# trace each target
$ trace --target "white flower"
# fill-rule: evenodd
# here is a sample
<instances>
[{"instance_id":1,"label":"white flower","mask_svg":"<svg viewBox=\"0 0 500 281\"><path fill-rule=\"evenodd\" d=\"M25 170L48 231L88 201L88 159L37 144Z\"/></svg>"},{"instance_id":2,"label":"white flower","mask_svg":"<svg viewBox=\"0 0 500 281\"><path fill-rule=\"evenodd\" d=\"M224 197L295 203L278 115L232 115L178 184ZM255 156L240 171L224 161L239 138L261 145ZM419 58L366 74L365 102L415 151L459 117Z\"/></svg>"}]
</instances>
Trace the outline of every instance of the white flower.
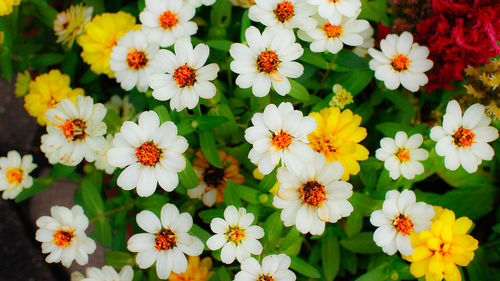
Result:
<instances>
[{"instance_id":1,"label":"white flower","mask_svg":"<svg viewBox=\"0 0 500 281\"><path fill-rule=\"evenodd\" d=\"M195 9L192 4L182 0L146 0L146 5L144 10L138 15L142 24L142 29L147 35L148 40L156 43L163 47L167 47L172 45L179 39L185 37L189 37L197 32L198 26L193 22L189 20L195 16ZM205 4L214 0L200 0ZM199 0L189 0L194 2L201 1Z\"/></svg>"},{"instance_id":2,"label":"white flower","mask_svg":"<svg viewBox=\"0 0 500 281\"><path fill-rule=\"evenodd\" d=\"M136 121L137 119L137 115L134 106L129 100L129 96L127 95L122 98L121 97L117 95L113 95L110 99L109 101L104 104L106 107L108 111L115 111L121 119L123 121Z\"/></svg>"},{"instance_id":3,"label":"white flower","mask_svg":"<svg viewBox=\"0 0 500 281\"><path fill-rule=\"evenodd\" d=\"M373 37L374 31L375 30L369 24L368 27L364 30L359 33L363 38L363 42L360 46L356 46L353 50L354 53L361 57L369 56L368 55L368 49L373 48L375 44L375 41Z\"/></svg>"},{"instance_id":4,"label":"white flower","mask_svg":"<svg viewBox=\"0 0 500 281\"><path fill-rule=\"evenodd\" d=\"M248 15L249 18L254 21L260 22L268 27L284 28L289 29L297 28L306 30L314 27L316 21L311 17L315 12L315 8L312 6L306 3L306 0L256 0L254 6L250 7Z\"/></svg>"},{"instance_id":5,"label":"white flower","mask_svg":"<svg viewBox=\"0 0 500 281\"><path fill-rule=\"evenodd\" d=\"M233 206L228 206L224 212L224 219L219 218L215 218L212 220L210 225L211 229L215 234L207 240L206 245L212 250L216 250L222 248L221 255L221 259L223 263L229 264L233 262L235 258L241 263L245 260L250 257L250 254L258 255L261 254L263 249L261 244L257 239L264 237L264 231L262 227L252 224L255 216L251 213L247 213L244 207L237 209Z\"/></svg>"},{"instance_id":6,"label":"white flower","mask_svg":"<svg viewBox=\"0 0 500 281\"><path fill-rule=\"evenodd\" d=\"M335 18L337 18L343 15L347 17L356 17L360 13L361 5L361 0L338 0L334 1L330 0L308 0L306 1L312 5L317 6L317 10L319 15L324 18L330 20L328 21L333 22Z\"/></svg>"},{"instance_id":7,"label":"white flower","mask_svg":"<svg viewBox=\"0 0 500 281\"><path fill-rule=\"evenodd\" d=\"M292 271L288 269L291 263L290 257L284 254L277 255L270 255L265 257L262 261L262 267L256 259L252 257L245 260L241 265L241 271L236 274L234 281L265 281L269 280L278 281L296 281L296 276Z\"/></svg>"},{"instance_id":8,"label":"white flower","mask_svg":"<svg viewBox=\"0 0 500 281\"><path fill-rule=\"evenodd\" d=\"M33 178L29 175L37 166L37 164L33 163L33 159L32 155L24 155L21 159L21 155L17 151L13 150L7 153L7 157L0 157L0 191L3 191L2 198L5 199L13 199L25 188L30 188L33 184Z\"/></svg>"},{"instance_id":9,"label":"white flower","mask_svg":"<svg viewBox=\"0 0 500 281\"><path fill-rule=\"evenodd\" d=\"M160 101L170 100L170 106L172 110L182 111L185 108L192 109L198 104L199 98L209 99L215 96L216 90L215 86L211 81L217 78L217 74L219 70L219 66L215 63L204 65L209 55L209 47L205 44L198 44L194 49L189 39L185 38L176 42L174 47L176 55L167 50L160 50L158 59L161 64L161 74L156 74L150 77L149 84L153 90L152 96Z\"/></svg>"},{"instance_id":10,"label":"white flower","mask_svg":"<svg viewBox=\"0 0 500 281\"><path fill-rule=\"evenodd\" d=\"M453 100L448 103L444 117L442 126L436 126L431 129L430 135L431 139L437 142L435 148L437 154L445 157L444 161L446 169L455 170L461 165L469 173L474 173L483 160L492 160L494 154L494 150L488 143L497 139L499 135L497 129L489 125L492 120L484 113L485 109L483 105L475 104L469 107L462 116L461 108L457 101Z\"/></svg>"},{"instance_id":11,"label":"white flower","mask_svg":"<svg viewBox=\"0 0 500 281\"><path fill-rule=\"evenodd\" d=\"M102 103L93 104L93 98L80 95L76 97L76 105L68 99L63 99L57 104L55 108L47 110L45 114L50 123L47 127L47 133L41 137L41 150L46 156L51 164L59 163L74 166L78 164L85 158L88 162L92 162L96 159L98 152L104 147L105 143L104 135L106 132L106 124L102 121L106 114L106 109Z\"/></svg>"},{"instance_id":12,"label":"white flower","mask_svg":"<svg viewBox=\"0 0 500 281\"><path fill-rule=\"evenodd\" d=\"M316 152L313 160L309 163L309 167L303 173L297 174L284 167L279 168L277 174L277 179L280 184L278 192L274 197L273 204L276 208L283 209L281 213L281 219L287 227L295 225L298 231L304 234L310 233L314 235L319 235L323 233L325 228L325 222L336 223L340 218L349 216L353 210L353 207L347 199L351 197L353 193L351 184L340 180L344 173L344 169L340 163L336 161L327 164L324 155Z\"/></svg>"},{"instance_id":13,"label":"white flower","mask_svg":"<svg viewBox=\"0 0 500 281\"><path fill-rule=\"evenodd\" d=\"M370 26L367 20L358 20L355 18L350 18L342 16L336 17L331 21L317 17L318 24L315 28L305 31L299 31L298 34L302 40L311 42L310 47L311 51L316 52L323 52L327 50L331 53L335 54L342 50L344 44L352 46L360 46L363 42L363 38L360 34Z\"/></svg>"},{"instance_id":14,"label":"white flower","mask_svg":"<svg viewBox=\"0 0 500 281\"><path fill-rule=\"evenodd\" d=\"M51 216L43 216L37 219L36 223L39 228L36 232L36 240L42 243L42 253L50 253L46 258L46 263L60 262L66 267L70 266L75 259L79 265L84 265L88 263L88 254L92 254L96 248L95 242L84 233L90 223L84 213L82 207L74 205L71 210L62 206L51 206Z\"/></svg>"},{"instance_id":15,"label":"white flower","mask_svg":"<svg viewBox=\"0 0 500 281\"><path fill-rule=\"evenodd\" d=\"M93 12L93 7L86 7L81 4L78 5L71 5L68 9L57 14L53 24L55 33L58 37L56 43L62 43L66 48L71 48L75 40L78 36L82 34L85 24L91 20Z\"/></svg>"},{"instance_id":16,"label":"white flower","mask_svg":"<svg viewBox=\"0 0 500 281\"><path fill-rule=\"evenodd\" d=\"M144 32L139 30L137 31L130 31L120 38L116 46L114 46L110 55L111 58L109 62L110 68L114 72L116 79L124 90L129 91L135 87L141 92L146 92L148 88L148 79L152 74L160 72L160 62L157 61L156 57L160 47L155 43L147 43Z\"/></svg>"},{"instance_id":17,"label":"white flower","mask_svg":"<svg viewBox=\"0 0 500 281\"><path fill-rule=\"evenodd\" d=\"M113 146L113 135L107 135L106 138L106 143L104 147L99 151L97 157L95 161L95 166L98 170L102 170L106 172L105 173L110 175L114 172L115 168L115 167L110 164L109 163L107 157L107 153Z\"/></svg>"},{"instance_id":18,"label":"white flower","mask_svg":"<svg viewBox=\"0 0 500 281\"><path fill-rule=\"evenodd\" d=\"M136 262L141 269L145 269L151 267L156 260L156 271L160 279L167 279L173 270L174 273L181 273L186 271L188 264L185 254L192 256L199 256L203 251L204 245L200 239L187 233L192 228L193 222L191 215L185 212L180 214L176 206L172 204L165 204L161 210L161 220L152 212L145 210L137 214L136 220L140 228L148 233L134 234L127 242L128 251L137 252Z\"/></svg>"},{"instance_id":19,"label":"white flower","mask_svg":"<svg viewBox=\"0 0 500 281\"><path fill-rule=\"evenodd\" d=\"M413 37L411 33L405 31L399 36L395 34L388 34L386 38L381 40L380 45L382 52L370 47L368 51L372 59L369 63L369 68L375 71L375 76L378 80L383 81L386 87L391 90L397 89L400 84L405 88L415 93L420 87L428 83L428 78L424 73L432 68L433 62L427 58L429 54L428 48L424 46L419 46L418 43L413 43Z\"/></svg>"},{"instance_id":20,"label":"white flower","mask_svg":"<svg viewBox=\"0 0 500 281\"><path fill-rule=\"evenodd\" d=\"M152 195L156 189L157 183L165 190L169 192L175 189L178 184L178 177L177 173L184 170L186 164L185 159L182 154L186 151L188 144L185 138L177 135L177 128L173 122L169 121L165 122L160 126L160 120L157 114L153 111L145 111L139 117L138 124L126 120L122 125L120 133L117 133L113 142L113 147L107 153L108 162L112 165L118 167L126 167L121 173L117 180L117 185L126 190L130 190L137 187L137 192L139 196L146 197Z\"/></svg>"},{"instance_id":21,"label":"white flower","mask_svg":"<svg viewBox=\"0 0 500 281\"><path fill-rule=\"evenodd\" d=\"M416 202L416 197L414 192L410 190L404 190L401 194L396 190L391 190L386 193L385 200L383 204L382 210L377 210L372 213L370 217L371 224L378 227L374 233L373 238L376 244L388 255L393 255L398 251L403 255L409 255L413 254L413 250L409 235L414 231L418 233L431 227L431 220L435 214L433 207L423 202Z\"/></svg>"},{"instance_id":22,"label":"white flower","mask_svg":"<svg viewBox=\"0 0 500 281\"><path fill-rule=\"evenodd\" d=\"M291 86L287 77L294 78L300 77L304 73L304 68L300 63L292 61L303 55L303 49L300 44L295 43L295 36L292 31L284 29L279 31L272 29L266 28L261 36L259 30L255 27L251 26L245 31L245 35L248 46L240 43L231 44L230 53L235 60L231 62L230 67L233 72L240 74L236 79L236 84L240 87L245 89L252 87L252 92L255 96L260 97L266 96L269 92L272 84L274 89L278 94L283 96L290 92Z\"/></svg>"},{"instance_id":23,"label":"white flower","mask_svg":"<svg viewBox=\"0 0 500 281\"><path fill-rule=\"evenodd\" d=\"M249 153L249 158L251 162L258 165L258 170L264 175L268 174L278 165L281 159L285 166L297 173L303 170L306 162L313 158L314 152L311 147L307 145L308 141L307 136L315 130L317 125L314 118L309 116L304 117L301 111L294 109L291 103L285 102L276 107L274 104L267 105L263 113L255 113L252 118L252 122L253 126L246 129L245 134L245 139L254 146Z\"/></svg>"},{"instance_id":24,"label":"white flower","mask_svg":"<svg viewBox=\"0 0 500 281\"><path fill-rule=\"evenodd\" d=\"M386 137L380 140L381 148L376 150L376 158L381 161L385 161L384 166L389 172L391 178L395 180L402 176L407 179L413 179L417 175L424 173L424 166L419 161L427 160L429 154L426 150L419 148L423 141L423 136L420 134L414 134L409 139L405 132L399 131L395 134L395 139Z\"/></svg>"},{"instance_id":25,"label":"white flower","mask_svg":"<svg viewBox=\"0 0 500 281\"><path fill-rule=\"evenodd\" d=\"M73 272L71 275L71 281L132 281L134 274L132 267L129 265L124 266L120 272L121 273L117 273L113 267L106 265L100 269L96 267L91 267L86 269L86 273L87 277L83 276L80 272Z\"/></svg>"},{"instance_id":26,"label":"white flower","mask_svg":"<svg viewBox=\"0 0 500 281\"><path fill-rule=\"evenodd\" d=\"M200 5L210 6L214 4L216 0L187 0L188 3L192 6L196 8L202 6Z\"/></svg>"}]
</instances>

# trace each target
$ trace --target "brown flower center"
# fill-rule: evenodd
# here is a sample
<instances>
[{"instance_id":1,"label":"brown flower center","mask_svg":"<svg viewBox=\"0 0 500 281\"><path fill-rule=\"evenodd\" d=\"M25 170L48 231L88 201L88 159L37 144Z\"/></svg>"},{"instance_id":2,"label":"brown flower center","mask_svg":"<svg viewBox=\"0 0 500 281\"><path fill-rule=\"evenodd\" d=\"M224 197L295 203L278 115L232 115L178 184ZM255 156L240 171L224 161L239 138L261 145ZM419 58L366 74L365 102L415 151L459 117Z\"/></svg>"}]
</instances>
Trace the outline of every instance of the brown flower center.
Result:
<instances>
[{"instance_id":1,"label":"brown flower center","mask_svg":"<svg viewBox=\"0 0 500 281\"><path fill-rule=\"evenodd\" d=\"M87 128L86 122L81 119L77 118L78 119L70 118L70 119L66 121L56 116L55 118L62 122L61 124L54 124L54 126L60 129L62 133L66 138L66 139L70 139L74 141L85 139L86 135L85 129Z\"/></svg>"},{"instance_id":2,"label":"brown flower center","mask_svg":"<svg viewBox=\"0 0 500 281\"><path fill-rule=\"evenodd\" d=\"M19 168L9 168L11 169L7 169L6 176L7 180L9 184L20 184L23 178L23 173L24 175L23 169Z\"/></svg>"},{"instance_id":3,"label":"brown flower center","mask_svg":"<svg viewBox=\"0 0 500 281\"><path fill-rule=\"evenodd\" d=\"M281 133L275 134L273 132L273 137L271 141L272 146L273 146L278 150L282 150L288 147L292 142L292 136L285 132L281 131L279 132Z\"/></svg>"},{"instance_id":4,"label":"brown flower center","mask_svg":"<svg viewBox=\"0 0 500 281\"><path fill-rule=\"evenodd\" d=\"M394 220L394 224L396 227L397 231L401 232L404 235L410 235L410 232L414 229L414 225L411 220L407 217L401 214Z\"/></svg>"},{"instance_id":5,"label":"brown flower center","mask_svg":"<svg viewBox=\"0 0 500 281\"><path fill-rule=\"evenodd\" d=\"M242 229L238 226L232 226L227 230L226 235L226 236L228 240L233 242L238 243L245 238L246 235L244 230Z\"/></svg>"},{"instance_id":6,"label":"brown flower center","mask_svg":"<svg viewBox=\"0 0 500 281\"><path fill-rule=\"evenodd\" d=\"M273 11L275 15L278 20L279 21L283 23L291 19L294 15L294 5L290 2L286 0L282 2L277 4L277 8Z\"/></svg>"},{"instance_id":7,"label":"brown flower center","mask_svg":"<svg viewBox=\"0 0 500 281\"><path fill-rule=\"evenodd\" d=\"M159 22L163 29L168 29L170 30L178 24L179 22L177 15L170 10L167 10L158 18Z\"/></svg>"},{"instance_id":8,"label":"brown flower center","mask_svg":"<svg viewBox=\"0 0 500 281\"><path fill-rule=\"evenodd\" d=\"M318 181L312 180L314 181L309 181L303 184L302 183L302 187L298 189L299 193L301 194L301 198L303 202L308 204L312 206L317 206L326 199L326 192L324 186L317 182Z\"/></svg>"},{"instance_id":9,"label":"brown flower center","mask_svg":"<svg viewBox=\"0 0 500 281\"><path fill-rule=\"evenodd\" d=\"M147 65L148 61L146 54L144 51L139 51L134 49L134 50L128 53L127 55L127 59L126 59L128 64L131 69L139 70Z\"/></svg>"},{"instance_id":10,"label":"brown flower center","mask_svg":"<svg viewBox=\"0 0 500 281\"><path fill-rule=\"evenodd\" d=\"M72 229L67 230L65 229L58 229L54 235L53 233L53 238L52 243L59 247L65 248L71 244L74 236L74 233Z\"/></svg>"},{"instance_id":11,"label":"brown flower center","mask_svg":"<svg viewBox=\"0 0 500 281\"><path fill-rule=\"evenodd\" d=\"M174 71L173 78L177 83L178 87L190 87L194 85L196 81L196 73L194 69L189 66L188 66L186 62L184 65L180 66Z\"/></svg>"},{"instance_id":12,"label":"brown flower center","mask_svg":"<svg viewBox=\"0 0 500 281\"><path fill-rule=\"evenodd\" d=\"M173 249L176 244L176 236L174 232L172 230L168 229L163 229L158 233L156 235L155 241L155 245L154 247L159 251Z\"/></svg>"},{"instance_id":13,"label":"brown flower center","mask_svg":"<svg viewBox=\"0 0 500 281\"><path fill-rule=\"evenodd\" d=\"M160 160L162 154L162 150L154 143L151 141L144 143L136 149L136 157L138 161L142 163L142 165L147 166L153 166L157 164Z\"/></svg>"},{"instance_id":14,"label":"brown flower center","mask_svg":"<svg viewBox=\"0 0 500 281\"><path fill-rule=\"evenodd\" d=\"M220 168L215 167L211 165L209 167L204 170L203 177L204 182L209 186L216 187L217 187L223 182L225 174L225 170Z\"/></svg>"},{"instance_id":15,"label":"brown flower center","mask_svg":"<svg viewBox=\"0 0 500 281\"><path fill-rule=\"evenodd\" d=\"M396 153L396 157L398 158L400 162L406 162L410 160L410 151L407 149L403 147L404 148L400 148L398 152Z\"/></svg>"},{"instance_id":16,"label":"brown flower center","mask_svg":"<svg viewBox=\"0 0 500 281\"><path fill-rule=\"evenodd\" d=\"M453 138L453 140L455 145L461 147L468 147L472 146L473 143L475 143L474 138L475 140L475 135L470 129L460 128L454 133Z\"/></svg>"},{"instance_id":17,"label":"brown flower center","mask_svg":"<svg viewBox=\"0 0 500 281\"><path fill-rule=\"evenodd\" d=\"M341 25L333 25L329 23L326 23L322 28L328 38L334 39L343 35L343 29Z\"/></svg>"},{"instance_id":18,"label":"brown flower center","mask_svg":"<svg viewBox=\"0 0 500 281\"><path fill-rule=\"evenodd\" d=\"M259 55L257 59L257 63L258 69L262 72L271 73L275 72L280 62L275 52L271 50L267 51L264 51Z\"/></svg>"},{"instance_id":19,"label":"brown flower center","mask_svg":"<svg viewBox=\"0 0 500 281\"><path fill-rule=\"evenodd\" d=\"M271 276L268 274L264 275L259 275L257 280L255 281L275 281L275 279Z\"/></svg>"},{"instance_id":20,"label":"brown flower center","mask_svg":"<svg viewBox=\"0 0 500 281\"><path fill-rule=\"evenodd\" d=\"M411 62L411 61L406 55L402 54L397 54L399 55L395 55L394 59L393 59L391 64L394 69L395 70L399 72L405 71L409 66Z\"/></svg>"}]
</instances>

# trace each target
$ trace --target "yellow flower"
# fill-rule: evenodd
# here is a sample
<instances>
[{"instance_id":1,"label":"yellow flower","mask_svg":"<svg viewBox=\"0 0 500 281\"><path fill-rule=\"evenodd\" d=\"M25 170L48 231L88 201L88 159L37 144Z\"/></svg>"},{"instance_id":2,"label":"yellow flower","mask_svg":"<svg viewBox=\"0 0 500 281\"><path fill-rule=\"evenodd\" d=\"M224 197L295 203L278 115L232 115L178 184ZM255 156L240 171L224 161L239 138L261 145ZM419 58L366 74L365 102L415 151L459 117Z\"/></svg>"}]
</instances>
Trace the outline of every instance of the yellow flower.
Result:
<instances>
[{"instance_id":1,"label":"yellow flower","mask_svg":"<svg viewBox=\"0 0 500 281\"><path fill-rule=\"evenodd\" d=\"M168 279L170 281L208 281L214 272L210 270L212 266L212 262L211 258L207 257L203 258L200 263L200 256L189 256L188 261L188 267L186 272L182 273L176 273L172 272Z\"/></svg>"},{"instance_id":2,"label":"yellow flower","mask_svg":"<svg viewBox=\"0 0 500 281\"><path fill-rule=\"evenodd\" d=\"M472 225L472 221L465 216L455 220L455 214L452 210L438 208L433 222L430 229L420 232L420 234L412 233L410 237L414 250L413 254L404 258L412 263L410 267L410 271L415 277L419 278L425 275L427 281L440 281L444 278L448 281L458 281L462 280L460 272L456 265L463 266L467 266L474 257L474 252L478 247L478 241L471 236L467 234Z\"/></svg>"},{"instance_id":3,"label":"yellow flower","mask_svg":"<svg viewBox=\"0 0 500 281\"><path fill-rule=\"evenodd\" d=\"M96 16L84 26L84 33L77 38L78 43L82 48L83 50L81 54L83 60L90 65L92 71L98 74L107 74L111 79L114 75L109 66L110 54L113 48L117 43L120 37L131 30L137 30L140 26L135 24L135 17L127 13L121 11L117 13L106 13Z\"/></svg>"},{"instance_id":4,"label":"yellow flower","mask_svg":"<svg viewBox=\"0 0 500 281\"><path fill-rule=\"evenodd\" d=\"M57 42L58 43L62 42L63 46L66 46L67 48L71 48L73 44L75 39L81 34L83 30L83 26L91 19L93 11L93 7L85 7L81 4L76 6L72 5L65 11L59 13L54 21L54 29L55 33L58 37Z\"/></svg>"},{"instance_id":5,"label":"yellow flower","mask_svg":"<svg viewBox=\"0 0 500 281\"><path fill-rule=\"evenodd\" d=\"M8 14L12 13L14 4L15 5L19 5L21 1L22 0L0 0L0 16L8 15Z\"/></svg>"},{"instance_id":6,"label":"yellow flower","mask_svg":"<svg viewBox=\"0 0 500 281\"><path fill-rule=\"evenodd\" d=\"M357 144L364 139L367 135L366 129L359 126L361 122L361 117L348 109L341 112L338 107L330 107L322 110L318 113L314 112L309 115L316 119L317 126L316 130L308 135L309 145L316 151L325 155L328 163L335 161L339 161L344 168L344 174L341 180L345 181L349 179L350 175L355 175L359 172L360 168L358 161L367 160L369 152L364 146Z\"/></svg>"},{"instance_id":7,"label":"yellow flower","mask_svg":"<svg viewBox=\"0 0 500 281\"><path fill-rule=\"evenodd\" d=\"M15 94L17 97L21 97L27 94L29 89L29 84L31 81L31 76L28 70L23 71L25 72L19 72L16 79L15 88Z\"/></svg>"},{"instance_id":8,"label":"yellow flower","mask_svg":"<svg viewBox=\"0 0 500 281\"><path fill-rule=\"evenodd\" d=\"M70 88L70 79L68 75L62 73L58 70L52 70L48 73L40 75L33 81L29 82L29 91L25 97L25 108L30 115L37 118L38 123L43 126L48 125L48 121L44 115L47 109L54 108L62 99L67 98L75 102L78 95L83 95L84 91L80 88L74 89Z\"/></svg>"},{"instance_id":9,"label":"yellow flower","mask_svg":"<svg viewBox=\"0 0 500 281\"><path fill-rule=\"evenodd\" d=\"M353 98L351 93L344 88L339 84L335 84L333 87L333 91L335 94L329 104L331 106L336 106L342 109L347 105L353 103Z\"/></svg>"}]
</instances>

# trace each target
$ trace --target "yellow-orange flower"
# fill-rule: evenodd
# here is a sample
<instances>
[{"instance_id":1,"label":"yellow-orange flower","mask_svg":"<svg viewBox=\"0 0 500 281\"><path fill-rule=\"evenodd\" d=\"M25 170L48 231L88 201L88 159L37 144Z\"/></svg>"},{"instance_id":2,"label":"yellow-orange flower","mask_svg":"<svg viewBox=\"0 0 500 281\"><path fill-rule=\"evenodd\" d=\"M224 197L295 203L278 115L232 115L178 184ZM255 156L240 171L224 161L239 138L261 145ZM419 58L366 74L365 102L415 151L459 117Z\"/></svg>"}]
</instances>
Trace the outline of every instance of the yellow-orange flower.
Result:
<instances>
[{"instance_id":1,"label":"yellow-orange flower","mask_svg":"<svg viewBox=\"0 0 500 281\"><path fill-rule=\"evenodd\" d=\"M318 113L314 112L309 115L316 119L317 126L315 131L308 135L309 145L316 151L321 153L326 156L327 163L335 161L339 161L344 168L344 174L341 180L345 181L349 179L350 175L355 175L360 171L360 167L358 161L367 160L369 152L364 146L359 144L367 135L366 129L359 126L361 122L361 117L348 109L341 112L338 107L330 107L322 110Z\"/></svg>"},{"instance_id":2,"label":"yellow-orange flower","mask_svg":"<svg viewBox=\"0 0 500 281\"><path fill-rule=\"evenodd\" d=\"M71 48L73 44L75 39L82 33L84 25L91 19L93 11L93 7L86 7L82 4L77 5L72 5L66 10L59 13L54 21L54 30L56 35L58 36L57 43L62 43L66 48Z\"/></svg>"},{"instance_id":3,"label":"yellow-orange flower","mask_svg":"<svg viewBox=\"0 0 500 281\"><path fill-rule=\"evenodd\" d=\"M43 126L48 125L48 121L45 116L45 112L49 109L55 107L62 99L67 98L74 102L76 101L76 96L84 94L84 90L80 88L72 89L70 86L70 76L63 74L58 70L51 70L50 72L37 76L35 80L29 82L29 93L24 97L25 101L25 109L27 110L28 114L36 118L39 124Z\"/></svg>"},{"instance_id":4,"label":"yellow-orange flower","mask_svg":"<svg viewBox=\"0 0 500 281\"><path fill-rule=\"evenodd\" d=\"M414 250L413 254L404 258L411 262L410 271L415 277L419 278L425 275L427 281L440 281L444 278L448 281L458 281L462 280L460 272L456 265L463 266L467 266L474 257L474 252L478 247L478 241L471 236L467 234L472 225L472 221L465 216L455 220L455 215L453 211L447 209L435 208L436 214L430 230L423 231L419 234L415 233L411 234L411 240Z\"/></svg>"},{"instance_id":5,"label":"yellow-orange flower","mask_svg":"<svg viewBox=\"0 0 500 281\"><path fill-rule=\"evenodd\" d=\"M1 0L0 3L0 16L8 15L8 14L12 13L13 9L13 6L19 5L21 1L22 0Z\"/></svg>"},{"instance_id":6,"label":"yellow-orange flower","mask_svg":"<svg viewBox=\"0 0 500 281\"><path fill-rule=\"evenodd\" d=\"M210 270L212 266L212 262L211 258L207 257L203 258L200 262L199 256L189 256L188 261L188 267L186 272L182 273L176 273L172 272L168 279L170 281L208 281L214 272Z\"/></svg>"}]
</instances>

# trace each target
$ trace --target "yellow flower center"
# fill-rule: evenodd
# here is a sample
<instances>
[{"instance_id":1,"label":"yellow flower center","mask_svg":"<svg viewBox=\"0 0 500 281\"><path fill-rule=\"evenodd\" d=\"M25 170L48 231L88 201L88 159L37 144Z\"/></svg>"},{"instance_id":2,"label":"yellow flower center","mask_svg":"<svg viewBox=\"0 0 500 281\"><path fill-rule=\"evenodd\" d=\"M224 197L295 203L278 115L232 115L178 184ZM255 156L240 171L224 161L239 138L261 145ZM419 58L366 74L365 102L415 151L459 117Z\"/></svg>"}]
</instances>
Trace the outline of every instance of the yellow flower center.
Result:
<instances>
[{"instance_id":1,"label":"yellow flower center","mask_svg":"<svg viewBox=\"0 0 500 281\"><path fill-rule=\"evenodd\" d=\"M63 229L61 229L57 230L55 234L53 234L53 238L52 243L59 247L64 248L65 248L71 244L74 236L74 231L70 228L69 230Z\"/></svg>"},{"instance_id":2,"label":"yellow flower center","mask_svg":"<svg viewBox=\"0 0 500 281\"><path fill-rule=\"evenodd\" d=\"M271 276L268 274L264 275L259 275L257 280L255 281L275 281L275 279Z\"/></svg>"},{"instance_id":3,"label":"yellow flower center","mask_svg":"<svg viewBox=\"0 0 500 281\"><path fill-rule=\"evenodd\" d=\"M288 147L292 142L292 136L285 132L281 131L279 132L281 133L275 134L273 132L273 137L271 141L272 146L273 146L278 150L282 150Z\"/></svg>"},{"instance_id":4,"label":"yellow flower center","mask_svg":"<svg viewBox=\"0 0 500 281\"><path fill-rule=\"evenodd\" d=\"M153 166L157 164L160 160L163 151L159 148L158 149L157 145L150 141L151 142L146 142L141 145L140 147L136 148L136 157L138 161L142 163L142 165L147 166Z\"/></svg>"},{"instance_id":5,"label":"yellow flower center","mask_svg":"<svg viewBox=\"0 0 500 281\"><path fill-rule=\"evenodd\" d=\"M414 229L414 225L410 219L410 218L407 217L403 215L399 215L394 221L394 225L396 226L397 231L401 232L404 235L410 235L410 232Z\"/></svg>"},{"instance_id":6,"label":"yellow flower center","mask_svg":"<svg viewBox=\"0 0 500 281\"><path fill-rule=\"evenodd\" d=\"M226 236L228 240L233 242L238 243L245 238L246 235L244 230L242 229L238 226L230 226L226 233Z\"/></svg>"},{"instance_id":7,"label":"yellow flower center","mask_svg":"<svg viewBox=\"0 0 500 281\"><path fill-rule=\"evenodd\" d=\"M179 67L174 71L173 78L177 83L178 87L190 87L194 85L196 81L196 73L194 69L190 67L186 64L183 65Z\"/></svg>"},{"instance_id":8,"label":"yellow flower center","mask_svg":"<svg viewBox=\"0 0 500 281\"><path fill-rule=\"evenodd\" d=\"M411 62L411 61L406 55L402 54L397 54L399 55L395 55L394 59L393 59L391 64L394 69L395 70L399 72L405 71L409 66Z\"/></svg>"},{"instance_id":9,"label":"yellow flower center","mask_svg":"<svg viewBox=\"0 0 500 281\"><path fill-rule=\"evenodd\" d=\"M155 243L154 247L159 251L173 249L176 244L176 236L174 232L172 230L168 229L163 229L158 233L156 234Z\"/></svg>"},{"instance_id":10,"label":"yellow flower center","mask_svg":"<svg viewBox=\"0 0 500 281\"><path fill-rule=\"evenodd\" d=\"M54 124L55 127L60 129L62 133L69 141L70 138L73 142L74 141L85 139L86 135L85 129L87 128L86 122L81 119L77 118L78 119L70 118L69 120L65 121L59 117L58 116L54 117L63 123L59 124Z\"/></svg>"},{"instance_id":11,"label":"yellow flower center","mask_svg":"<svg viewBox=\"0 0 500 281\"><path fill-rule=\"evenodd\" d=\"M334 39L343 35L343 30L342 26L338 25L333 25L329 23L326 23L322 28L328 38Z\"/></svg>"},{"instance_id":12,"label":"yellow flower center","mask_svg":"<svg viewBox=\"0 0 500 281\"><path fill-rule=\"evenodd\" d=\"M163 29L168 29L170 30L174 27L179 23L178 16L178 15L174 13L170 10L167 10L158 18L159 22Z\"/></svg>"},{"instance_id":13,"label":"yellow flower center","mask_svg":"<svg viewBox=\"0 0 500 281\"><path fill-rule=\"evenodd\" d=\"M455 145L459 147L468 147L472 146L473 143L475 143L474 138L475 140L475 135L470 129L460 128L453 134L453 140Z\"/></svg>"},{"instance_id":14,"label":"yellow flower center","mask_svg":"<svg viewBox=\"0 0 500 281\"><path fill-rule=\"evenodd\" d=\"M401 162L406 162L410 160L410 151L407 149L403 147L396 152L396 156L399 160Z\"/></svg>"},{"instance_id":15,"label":"yellow flower center","mask_svg":"<svg viewBox=\"0 0 500 281\"><path fill-rule=\"evenodd\" d=\"M278 20L279 21L283 23L291 19L294 15L294 5L290 2L286 0L282 2L277 4L277 8L273 11L275 15Z\"/></svg>"},{"instance_id":16,"label":"yellow flower center","mask_svg":"<svg viewBox=\"0 0 500 281\"><path fill-rule=\"evenodd\" d=\"M270 50L269 51L265 51L261 52L257 59L257 63L258 69L262 72L270 73L274 73L276 70L280 62L277 55L274 51Z\"/></svg>"},{"instance_id":17,"label":"yellow flower center","mask_svg":"<svg viewBox=\"0 0 500 281\"><path fill-rule=\"evenodd\" d=\"M301 198L303 202L315 207L319 205L325 200L326 200L326 192L324 186L318 183L317 181L313 180L314 181L309 181L303 184L301 188L298 189L299 193L301 194Z\"/></svg>"},{"instance_id":18,"label":"yellow flower center","mask_svg":"<svg viewBox=\"0 0 500 281\"><path fill-rule=\"evenodd\" d=\"M147 56L145 52L144 51L140 51L133 49L135 50L133 50L127 54L127 58L126 59L129 66L132 69L138 70L146 66L148 62Z\"/></svg>"},{"instance_id":19,"label":"yellow flower center","mask_svg":"<svg viewBox=\"0 0 500 281\"><path fill-rule=\"evenodd\" d=\"M23 173L24 175L23 169L19 168L9 168L11 169L7 169L6 176L7 180L9 184L20 184L23 178Z\"/></svg>"}]
</instances>

